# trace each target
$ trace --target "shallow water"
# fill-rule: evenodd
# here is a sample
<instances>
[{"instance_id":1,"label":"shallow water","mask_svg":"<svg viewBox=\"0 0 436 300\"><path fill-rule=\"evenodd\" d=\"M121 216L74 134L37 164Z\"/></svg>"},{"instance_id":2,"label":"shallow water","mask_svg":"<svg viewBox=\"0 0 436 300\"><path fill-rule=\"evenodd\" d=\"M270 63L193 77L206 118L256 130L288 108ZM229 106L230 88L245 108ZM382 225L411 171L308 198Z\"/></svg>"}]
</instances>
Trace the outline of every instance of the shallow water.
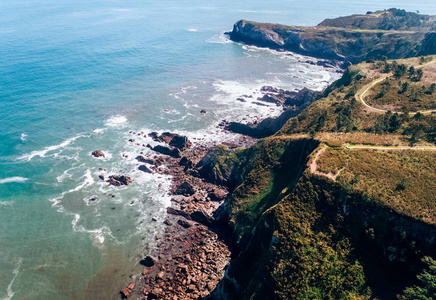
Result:
<instances>
[{"instance_id":1,"label":"shallow water","mask_svg":"<svg viewBox=\"0 0 436 300\"><path fill-rule=\"evenodd\" d=\"M340 75L331 70L304 63L308 58L228 42L223 34L239 19L313 26L325 18L396 6L436 15L436 7L423 1L386 1L382 3L373 1L357 4L345 1L298 3L291 1L211 1L82 1L27 0L18 2L0 1L0 77L0 119L2 123L0 132L0 299L115 299L119 297L118 290L129 281L129 276L138 272L137 262L155 242L154 235L162 230L162 221L170 198L167 194L169 178L138 172L135 156L150 151L127 141L133 136L128 131L144 132L169 130L188 135L195 143L223 139L223 133L214 127L223 119L243 121L254 116L263 117L280 114L280 108L273 105L266 107L236 101L236 97L247 94L257 97L261 86L270 85L290 90L304 88L321 89ZM126 174L134 180L128 187L110 187L97 177L101 175ZM102 159L93 158L89 153L100 148L107 156ZM148 138L136 136L135 140L141 144L154 143Z\"/></svg>"}]
</instances>

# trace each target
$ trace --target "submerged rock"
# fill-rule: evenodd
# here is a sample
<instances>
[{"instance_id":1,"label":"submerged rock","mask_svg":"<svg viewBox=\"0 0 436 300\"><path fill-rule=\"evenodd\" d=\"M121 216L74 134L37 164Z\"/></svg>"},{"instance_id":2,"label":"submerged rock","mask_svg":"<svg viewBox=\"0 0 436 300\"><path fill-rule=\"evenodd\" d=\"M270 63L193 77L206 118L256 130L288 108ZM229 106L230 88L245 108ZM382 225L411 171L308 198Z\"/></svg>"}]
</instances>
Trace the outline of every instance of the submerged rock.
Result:
<instances>
[{"instance_id":1,"label":"submerged rock","mask_svg":"<svg viewBox=\"0 0 436 300\"><path fill-rule=\"evenodd\" d=\"M152 173L152 172L146 165L142 165L138 167L138 170L142 171L146 173Z\"/></svg>"}]
</instances>

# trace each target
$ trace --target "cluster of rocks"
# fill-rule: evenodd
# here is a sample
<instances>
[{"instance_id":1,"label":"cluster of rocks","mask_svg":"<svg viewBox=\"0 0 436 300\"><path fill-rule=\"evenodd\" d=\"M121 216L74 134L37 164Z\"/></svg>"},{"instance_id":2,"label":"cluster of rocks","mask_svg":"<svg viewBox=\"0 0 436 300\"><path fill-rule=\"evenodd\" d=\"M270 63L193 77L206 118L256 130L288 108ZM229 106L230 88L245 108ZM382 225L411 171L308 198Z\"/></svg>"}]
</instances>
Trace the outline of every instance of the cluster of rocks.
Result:
<instances>
[{"instance_id":1,"label":"cluster of rocks","mask_svg":"<svg viewBox=\"0 0 436 300\"><path fill-rule=\"evenodd\" d=\"M205 299L215 288L219 281L223 278L226 266L230 258L230 252L225 244L219 240L217 234L209 230L203 225L180 218L174 225L169 219L165 220L166 227L164 236L157 236L158 242L158 257L147 256L140 263L145 266L136 289L135 297L142 299ZM132 290L122 289L121 294L127 298L132 294Z\"/></svg>"},{"instance_id":2,"label":"cluster of rocks","mask_svg":"<svg viewBox=\"0 0 436 300\"><path fill-rule=\"evenodd\" d=\"M111 175L106 182L108 182L110 186L111 185L116 186L125 186L129 185L132 181L133 180L129 177L125 175ZM96 150L91 153L91 155L98 158L101 157L105 157L104 151L100 150ZM98 176L100 177L99 178L104 181L106 177L102 174ZM99 168L103 171L105 169Z\"/></svg>"},{"instance_id":3,"label":"cluster of rocks","mask_svg":"<svg viewBox=\"0 0 436 300\"><path fill-rule=\"evenodd\" d=\"M124 175L111 175L107 181L110 184L108 185L118 186L129 185L132 181L133 180L129 177Z\"/></svg>"}]
</instances>

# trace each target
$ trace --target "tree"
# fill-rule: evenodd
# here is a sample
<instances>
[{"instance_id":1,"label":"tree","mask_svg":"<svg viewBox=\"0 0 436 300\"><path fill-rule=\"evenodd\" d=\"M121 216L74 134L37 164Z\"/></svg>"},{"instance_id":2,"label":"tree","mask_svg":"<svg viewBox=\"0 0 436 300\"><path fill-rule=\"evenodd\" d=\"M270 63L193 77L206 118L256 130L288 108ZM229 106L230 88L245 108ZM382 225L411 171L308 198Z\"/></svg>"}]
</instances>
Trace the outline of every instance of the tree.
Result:
<instances>
[{"instance_id":1,"label":"tree","mask_svg":"<svg viewBox=\"0 0 436 300\"><path fill-rule=\"evenodd\" d=\"M422 273L416 276L420 283L415 286L406 288L403 293L404 293L404 299L408 299L428 300L436 299L436 261L429 257L425 257L421 260L427 265L427 269L424 269Z\"/></svg>"},{"instance_id":2,"label":"tree","mask_svg":"<svg viewBox=\"0 0 436 300\"><path fill-rule=\"evenodd\" d=\"M395 63L394 76L397 80L398 79L402 77L406 72L407 70L407 66L403 64L398 65L396 64Z\"/></svg>"},{"instance_id":3,"label":"tree","mask_svg":"<svg viewBox=\"0 0 436 300\"><path fill-rule=\"evenodd\" d=\"M401 84L401 88L398 93L401 94L407 91L408 87L409 87L409 83L406 81L402 83Z\"/></svg>"},{"instance_id":4,"label":"tree","mask_svg":"<svg viewBox=\"0 0 436 300\"><path fill-rule=\"evenodd\" d=\"M408 70L408 72L409 76L413 76L415 74L415 70L414 66L411 66Z\"/></svg>"},{"instance_id":5,"label":"tree","mask_svg":"<svg viewBox=\"0 0 436 300\"><path fill-rule=\"evenodd\" d=\"M434 83L433 82L425 93L431 95L435 92L436 88L436 84Z\"/></svg>"},{"instance_id":6,"label":"tree","mask_svg":"<svg viewBox=\"0 0 436 300\"><path fill-rule=\"evenodd\" d=\"M423 75L423 71L420 69L419 68L416 72L416 81L420 81L422 79Z\"/></svg>"}]
</instances>

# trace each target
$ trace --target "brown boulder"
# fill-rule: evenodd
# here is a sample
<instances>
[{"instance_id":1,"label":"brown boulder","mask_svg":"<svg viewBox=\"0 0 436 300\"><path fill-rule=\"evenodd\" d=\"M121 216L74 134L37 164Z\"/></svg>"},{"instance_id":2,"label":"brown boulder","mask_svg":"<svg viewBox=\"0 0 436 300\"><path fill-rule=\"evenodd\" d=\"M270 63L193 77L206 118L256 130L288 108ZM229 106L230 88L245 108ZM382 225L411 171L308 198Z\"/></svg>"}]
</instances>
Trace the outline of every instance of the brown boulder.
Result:
<instances>
[{"instance_id":1,"label":"brown boulder","mask_svg":"<svg viewBox=\"0 0 436 300\"><path fill-rule=\"evenodd\" d=\"M225 191L221 189L215 189L213 192L208 194L208 197L213 201L221 201L225 199L227 195L226 191Z\"/></svg>"},{"instance_id":2,"label":"brown boulder","mask_svg":"<svg viewBox=\"0 0 436 300\"><path fill-rule=\"evenodd\" d=\"M124 288L126 289L122 289L120 292L123 298L129 298L131 296L132 292L132 290L128 288Z\"/></svg>"},{"instance_id":3,"label":"brown boulder","mask_svg":"<svg viewBox=\"0 0 436 300\"><path fill-rule=\"evenodd\" d=\"M132 179L130 177L123 175L111 175L110 177L109 175L109 180L106 182L109 182L109 185L117 186L128 185L132 182Z\"/></svg>"},{"instance_id":4,"label":"brown boulder","mask_svg":"<svg viewBox=\"0 0 436 300\"><path fill-rule=\"evenodd\" d=\"M158 278L163 280L165 276L165 273L162 271L157 274L157 278Z\"/></svg>"},{"instance_id":5,"label":"brown boulder","mask_svg":"<svg viewBox=\"0 0 436 300\"><path fill-rule=\"evenodd\" d=\"M95 157L105 157L105 154L100 150L96 150L92 152L92 155Z\"/></svg>"},{"instance_id":6,"label":"brown boulder","mask_svg":"<svg viewBox=\"0 0 436 300\"><path fill-rule=\"evenodd\" d=\"M178 224L185 228L188 228L192 226L190 223L184 220L181 219L177 221Z\"/></svg>"},{"instance_id":7,"label":"brown boulder","mask_svg":"<svg viewBox=\"0 0 436 300\"><path fill-rule=\"evenodd\" d=\"M185 218L190 220L191 218L186 212L172 208L173 207L167 207L167 212L168 214L177 215L185 217Z\"/></svg>"}]
</instances>

